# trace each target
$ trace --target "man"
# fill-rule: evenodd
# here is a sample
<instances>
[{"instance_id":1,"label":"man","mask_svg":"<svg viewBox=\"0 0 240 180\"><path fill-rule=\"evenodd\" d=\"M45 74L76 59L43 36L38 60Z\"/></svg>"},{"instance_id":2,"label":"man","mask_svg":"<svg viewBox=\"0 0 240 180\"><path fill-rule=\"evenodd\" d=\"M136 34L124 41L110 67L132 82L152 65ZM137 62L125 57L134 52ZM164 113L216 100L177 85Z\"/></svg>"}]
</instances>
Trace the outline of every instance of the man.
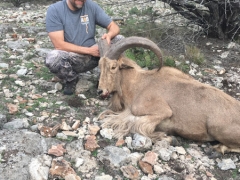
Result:
<instances>
[{"instance_id":1,"label":"man","mask_svg":"<svg viewBox=\"0 0 240 180\"><path fill-rule=\"evenodd\" d=\"M78 81L78 74L93 69L98 65L99 57L99 51L94 38L95 37L96 25L100 26L107 29L107 33L102 36L102 39L106 39L109 44L114 37L119 34L119 28L117 24L111 20L111 19L96 3L91 0L63 0L49 6L46 17L46 28L49 36L56 50L51 51L47 56L45 63L52 73L53 73L65 82L65 85L63 93L66 95L74 94L76 85Z\"/></svg>"}]
</instances>

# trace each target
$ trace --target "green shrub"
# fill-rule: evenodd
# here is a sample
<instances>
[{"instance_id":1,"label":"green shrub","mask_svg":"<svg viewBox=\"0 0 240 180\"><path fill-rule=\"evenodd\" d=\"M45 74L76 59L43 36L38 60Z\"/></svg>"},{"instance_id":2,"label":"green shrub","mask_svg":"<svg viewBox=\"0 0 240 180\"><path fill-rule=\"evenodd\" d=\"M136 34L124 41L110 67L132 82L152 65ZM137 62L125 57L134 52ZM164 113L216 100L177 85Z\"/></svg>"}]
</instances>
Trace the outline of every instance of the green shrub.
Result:
<instances>
[{"instance_id":1,"label":"green shrub","mask_svg":"<svg viewBox=\"0 0 240 180\"><path fill-rule=\"evenodd\" d=\"M127 50L126 51L125 53L127 57L135 61L140 67L145 68L151 69L158 68L160 64L158 59L155 54L151 51L143 48L135 47L137 48L131 48Z\"/></svg>"},{"instance_id":2,"label":"green shrub","mask_svg":"<svg viewBox=\"0 0 240 180\"><path fill-rule=\"evenodd\" d=\"M154 8L150 7L146 8L147 9L140 10L136 7L134 7L129 10L129 14L132 15L134 14L140 16L141 15L142 16L146 15L151 16L153 15L153 10L152 9Z\"/></svg>"},{"instance_id":3,"label":"green shrub","mask_svg":"<svg viewBox=\"0 0 240 180\"><path fill-rule=\"evenodd\" d=\"M130 9L129 12L130 15L136 14L137 15L141 15L141 11L136 7L134 7Z\"/></svg>"},{"instance_id":4,"label":"green shrub","mask_svg":"<svg viewBox=\"0 0 240 180\"><path fill-rule=\"evenodd\" d=\"M188 73L190 69L189 65L184 63L183 64L181 63L177 68L185 73Z\"/></svg>"},{"instance_id":5,"label":"green shrub","mask_svg":"<svg viewBox=\"0 0 240 180\"><path fill-rule=\"evenodd\" d=\"M164 57L164 64L165 66L176 67L175 61L173 57L171 56L168 56Z\"/></svg>"},{"instance_id":6,"label":"green shrub","mask_svg":"<svg viewBox=\"0 0 240 180\"><path fill-rule=\"evenodd\" d=\"M165 66L167 66L176 68L180 70L185 73L188 73L190 69L190 68L189 64L187 64L184 62L178 62L180 63L176 64L176 57L172 56L163 56L164 67Z\"/></svg>"},{"instance_id":7,"label":"green shrub","mask_svg":"<svg viewBox=\"0 0 240 180\"><path fill-rule=\"evenodd\" d=\"M152 16L154 13L152 9L153 9L153 7L149 7L143 10L142 11L142 15L145 15Z\"/></svg>"}]
</instances>

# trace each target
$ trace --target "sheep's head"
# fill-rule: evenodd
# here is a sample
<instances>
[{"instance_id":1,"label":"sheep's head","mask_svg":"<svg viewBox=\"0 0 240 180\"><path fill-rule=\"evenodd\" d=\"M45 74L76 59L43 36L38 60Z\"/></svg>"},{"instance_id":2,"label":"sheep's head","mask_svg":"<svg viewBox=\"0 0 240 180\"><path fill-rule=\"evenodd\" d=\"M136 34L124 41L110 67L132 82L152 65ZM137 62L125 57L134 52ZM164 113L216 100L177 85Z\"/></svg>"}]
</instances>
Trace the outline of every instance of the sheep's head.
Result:
<instances>
[{"instance_id":1,"label":"sheep's head","mask_svg":"<svg viewBox=\"0 0 240 180\"><path fill-rule=\"evenodd\" d=\"M101 72L99 80L98 91L99 94L104 98L108 97L110 93L117 91L118 91L120 83L119 64L120 63L116 60L112 60L106 57L104 57L100 59L99 63L99 67Z\"/></svg>"},{"instance_id":2,"label":"sheep's head","mask_svg":"<svg viewBox=\"0 0 240 180\"><path fill-rule=\"evenodd\" d=\"M120 59L125 57L120 57L122 53L126 50L130 48L137 47L141 47L146 48L151 50L155 53L158 58L160 62L160 66L159 69L161 68L162 64L162 55L160 50L158 46L154 43L148 39L140 37L130 37L122 40L118 42L110 47L107 45L106 40L101 40L99 43L99 49L101 57L100 61L99 62L100 71L101 71L99 82L98 93L103 97L107 97L110 93L118 91L117 92L121 95L121 89L120 84L121 76L119 71L122 65L122 61Z\"/></svg>"}]
</instances>

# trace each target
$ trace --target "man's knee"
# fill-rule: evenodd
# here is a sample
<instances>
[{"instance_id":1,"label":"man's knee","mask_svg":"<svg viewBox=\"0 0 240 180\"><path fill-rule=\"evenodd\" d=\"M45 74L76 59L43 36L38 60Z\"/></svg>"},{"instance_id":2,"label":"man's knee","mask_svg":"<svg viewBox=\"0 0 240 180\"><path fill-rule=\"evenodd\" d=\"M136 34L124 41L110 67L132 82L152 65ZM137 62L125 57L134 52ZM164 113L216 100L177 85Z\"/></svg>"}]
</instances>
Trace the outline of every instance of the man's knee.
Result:
<instances>
[{"instance_id":1,"label":"man's knee","mask_svg":"<svg viewBox=\"0 0 240 180\"><path fill-rule=\"evenodd\" d=\"M61 55L59 54L63 53L59 50L52 50L52 51L48 53L46 59L45 60L45 64L48 66L54 63L55 63L60 60Z\"/></svg>"}]
</instances>

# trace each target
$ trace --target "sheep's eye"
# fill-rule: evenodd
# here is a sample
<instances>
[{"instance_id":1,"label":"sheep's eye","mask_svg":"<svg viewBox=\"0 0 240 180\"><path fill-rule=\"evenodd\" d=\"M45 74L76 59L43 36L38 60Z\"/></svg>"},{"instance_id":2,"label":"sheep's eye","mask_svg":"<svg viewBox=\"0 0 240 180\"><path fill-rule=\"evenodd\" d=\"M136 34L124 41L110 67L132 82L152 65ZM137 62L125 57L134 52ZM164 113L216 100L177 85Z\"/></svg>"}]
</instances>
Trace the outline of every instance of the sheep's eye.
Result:
<instances>
[{"instance_id":1,"label":"sheep's eye","mask_svg":"<svg viewBox=\"0 0 240 180\"><path fill-rule=\"evenodd\" d=\"M111 67L111 71L112 70L116 69L117 65L116 63L113 63Z\"/></svg>"}]
</instances>

